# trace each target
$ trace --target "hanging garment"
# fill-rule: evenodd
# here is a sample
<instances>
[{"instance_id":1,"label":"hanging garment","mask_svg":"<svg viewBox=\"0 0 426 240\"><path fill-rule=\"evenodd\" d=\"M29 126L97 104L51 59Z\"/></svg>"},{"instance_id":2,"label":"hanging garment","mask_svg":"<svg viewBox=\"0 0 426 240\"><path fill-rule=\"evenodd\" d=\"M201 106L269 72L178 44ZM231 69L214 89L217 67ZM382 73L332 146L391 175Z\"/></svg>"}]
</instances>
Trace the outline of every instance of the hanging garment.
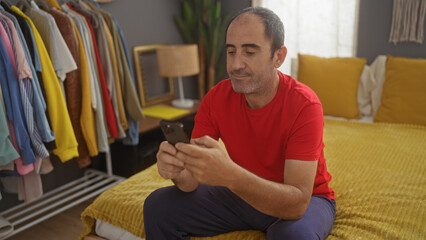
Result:
<instances>
[{"instance_id":1,"label":"hanging garment","mask_svg":"<svg viewBox=\"0 0 426 240\"><path fill-rule=\"evenodd\" d=\"M4 11L14 16L18 22L24 35L24 37L28 45L28 48L32 57L32 61L36 69L41 71L41 68L39 59L35 59L35 55L34 54L37 50L34 45L28 43L32 42L32 34L29 29L29 28L26 27L27 24L25 19L20 16L10 9L10 7L4 2L0 2L1 7L2 11L1 12L5 14Z\"/></svg>"},{"instance_id":2,"label":"hanging garment","mask_svg":"<svg viewBox=\"0 0 426 240\"><path fill-rule=\"evenodd\" d=\"M42 72L42 77L44 84L44 89L46 93L46 100L52 128L56 136L56 140L57 148L53 150L54 154L58 156L62 162L64 162L78 156L77 143L72 127L61 90L60 89L59 83L48 54L43 42L36 28L29 17L24 14L16 7L12 5L11 9L25 18L32 28L40 58L43 71Z\"/></svg>"},{"instance_id":3,"label":"hanging garment","mask_svg":"<svg viewBox=\"0 0 426 240\"><path fill-rule=\"evenodd\" d=\"M39 96L39 100L35 100L35 103L41 103L44 111L44 116L42 116L43 112L39 112L39 109L36 108L36 121L39 128L40 134L43 140L45 145L48 150L52 150L56 148L55 136L51 128L48 110L45 100L46 94L44 90L43 82L38 79L42 79L41 68L41 63L34 36L32 30L30 26L27 22L25 18L18 14L7 6L4 2L0 3L2 5L6 12L5 14L9 13L11 15L17 20L19 26L22 31L24 40L28 44L24 44L24 47L28 50L27 55L32 59L27 61L33 63L31 66L35 73L33 73L33 79L37 80L34 93ZM9 18L12 20L14 18Z\"/></svg>"},{"instance_id":4,"label":"hanging garment","mask_svg":"<svg viewBox=\"0 0 426 240\"><path fill-rule=\"evenodd\" d=\"M71 6L72 8L83 16L84 16L88 25L90 33L92 37L93 45L95 52L96 61L98 69L100 87L103 99L105 114L107 125L110 135L110 137L115 138L118 136L117 124L111 102L111 99L108 92L107 85L104 73L104 69L102 65L100 53L104 52L99 48L97 39L95 35L95 30L99 30L100 23L99 23L97 18L85 9L84 7L77 3L72 3ZM103 40L99 42L104 42Z\"/></svg>"},{"instance_id":5,"label":"hanging garment","mask_svg":"<svg viewBox=\"0 0 426 240\"><path fill-rule=\"evenodd\" d=\"M59 4L56 0L45 0L50 6L59 10L62 10L61 6Z\"/></svg>"},{"instance_id":6,"label":"hanging garment","mask_svg":"<svg viewBox=\"0 0 426 240\"><path fill-rule=\"evenodd\" d=\"M13 194L18 194L18 200L22 200L28 203L37 199L43 194L41 178L35 171L31 171L31 172L23 176L8 176L0 178L1 182L4 187L5 192Z\"/></svg>"},{"instance_id":7,"label":"hanging garment","mask_svg":"<svg viewBox=\"0 0 426 240\"><path fill-rule=\"evenodd\" d=\"M89 72L86 54L82 40L77 28L74 22L72 22L75 33L77 38L79 50L80 64L80 73L82 92L82 110L80 119L81 129L86 142L87 146L90 156L94 156L98 155L97 141L96 134L96 129L93 110L92 109L90 91L91 93L90 85Z\"/></svg>"},{"instance_id":8,"label":"hanging garment","mask_svg":"<svg viewBox=\"0 0 426 240\"><path fill-rule=\"evenodd\" d=\"M18 170L18 169L15 169L15 163L23 163L18 144L16 138L13 125L12 124L10 120L6 119L7 127L10 134L10 140L15 151L18 155L18 157L14 159L14 161L7 163L9 164L4 165L0 165L0 177L5 176L15 175L19 175ZM21 174L25 174L31 171L32 164L27 164L28 167L23 169L19 169ZM1 84L0 85L0 96L1 104L3 109L6 109L2 91ZM0 71L0 78L6 76L6 73ZM2 62L0 60L0 70L2 70L2 66L3 66ZM12 151L12 149L9 150Z\"/></svg>"},{"instance_id":9,"label":"hanging garment","mask_svg":"<svg viewBox=\"0 0 426 240\"><path fill-rule=\"evenodd\" d=\"M130 60L128 60L127 54L127 50L123 40L117 28L118 24L116 25L113 19L108 13L102 12L105 20L112 34L116 53L119 73L119 77L121 85L123 99L126 107L126 111L129 127L126 131L126 137L123 141L124 144L129 145L137 145L139 141L139 122L137 121L143 118L142 110L140 104L136 90L131 65L129 65Z\"/></svg>"},{"instance_id":10,"label":"hanging garment","mask_svg":"<svg viewBox=\"0 0 426 240\"><path fill-rule=\"evenodd\" d=\"M12 162L4 166L0 166L0 177L5 176L16 176L25 175L29 173L34 170L34 165L30 163L31 164L24 164L23 160L21 156L21 152L19 148L14 128L11 121L9 119L7 122L9 128L10 134L10 139L14 148L18 154L19 157Z\"/></svg>"},{"instance_id":11,"label":"hanging garment","mask_svg":"<svg viewBox=\"0 0 426 240\"><path fill-rule=\"evenodd\" d=\"M0 138L1 136L0 143L0 166L8 165L8 164L13 162L16 159L20 157L14 148L11 141L9 137L10 135L9 129L7 124L7 120L5 114L1 86L0 87L0 103L0 116Z\"/></svg>"},{"instance_id":12,"label":"hanging garment","mask_svg":"<svg viewBox=\"0 0 426 240\"><path fill-rule=\"evenodd\" d=\"M43 191L41 179L40 175L33 171L28 174L24 176L18 178L18 199L27 202L27 203L36 200L43 195Z\"/></svg>"},{"instance_id":13,"label":"hanging garment","mask_svg":"<svg viewBox=\"0 0 426 240\"><path fill-rule=\"evenodd\" d=\"M3 25L5 27L9 29L9 35L11 40L12 48L14 56L10 56L15 58L15 62L19 85L20 91L24 117L25 117L26 127L31 141L31 145L34 151L36 156L43 158L49 157L49 154L43 143L37 127L34 123L33 102L33 86L31 82L32 73L27 61L22 44L17 32L13 23L10 19L4 17L4 15L0 14L0 21Z\"/></svg>"},{"instance_id":14,"label":"hanging garment","mask_svg":"<svg viewBox=\"0 0 426 240\"><path fill-rule=\"evenodd\" d=\"M80 75L78 69L67 73L65 81L64 81L66 89L67 106L73 128L78 144L79 157L77 159L77 163L80 168L89 166L91 163L86 143L82 133L80 123L82 99ZM79 61L77 42L73 26L68 17L64 14L53 8L49 12L53 17L72 55L75 62L80 66Z\"/></svg>"},{"instance_id":15,"label":"hanging garment","mask_svg":"<svg viewBox=\"0 0 426 240\"><path fill-rule=\"evenodd\" d=\"M42 159L41 166L39 172L39 174L44 175L50 173L54 168L49 158L45 159Z\"/></svg>"},{"instance_id":16,"label":"hanging garment","mask_svg":"<svg viewBox=\"0 0 426 240\"><path fill-rule=\"evenodd\" d=\"M102 26L99 26L102 30L101 36L97 37L103 41L106 41L102 44L107 46L107 54L111 57L107 58L111 61L106 64L112 72L112 74L107 81L112 81L108 85L108 89L111 94L111 99L115 116L117 121L117 125L119 134L118 134L117 138L122 139L126 137L125 131L128 127L127 118L125 112L119 77L116 56L114 46L114 44L111 33L104 19L103 18L102 14L98 13L95 8L90 8L93 6L88 6L84 6L92 11L97 16L99 24L100 22Z\"/></svg>"},{"instance_id":17,"label":"hanging garment","mask_svg":"<svg viewBox=\"0 0 426 240\"><path fill-rule=\"evenodd\" d=\"M105 22L102 15L91 9L88 5L83 2L79 2L81 8L85 10L89 17L88 17L91 21L92 26L94 30L96 40L99 52L102 68L104 71L105 79L107 88L110 95L110 99L112 104L112 108L116 122L118 133L117 138L121 139L125 137L125 133L120 123L120 118L118 110L117 93L117 88L116 90L111 54L108 42L105 29Z\"/></svg>"},{"instance_id":18,"label":"hanging garment","mask_svg":"<svg viewBox=\"0 0 426 240\"><path fill-rule=\"evenodd\" d=\"M22 162L19 152L20 154L19 149L17 145L16 138L14 137L13 126L9 125L9 121L6 118L6 114L5 109L6 109L3 97L2 89L0 83L0 104L3 111L1 113L5 121L4 122L6 129L2 131L2 137L4 133L5 138L6 138L2 146L5 146L1 149L3 157L2 163L6 163L4 164L0 164L0 177L1 175L2 170L10 171L14 171L15 167L14 162L19 160ZM3 119L1 119L0 118L1 122L3 122ZM7 143L9 140L10 144ZM1 74L0 77L2 77Z\"/></svg>"},{"instance_id":19,"label":"hanging garment","mask_svg":"<svg viewBox=\"0 0 426 240\"><path fill-rule=\"evenodd\" d=\"M116 93L115 98L116 96L116 100L118 111L118 118L120 122L121 127L124 131L128 129L128 123L126 115L125 110L122 93L120 82L118 69L117 58L115 52L113 39L110 31L105 21L104 22L104 26L108 43L108 47L110 51L115 83ZM125 138L125 134L124 132L124 136ZM121 135L118 136L121 137Z\"/></svg>"},{"instance_id":20,"label":"hanging garment","mask_svg":"<svg viewBox=\"0 0 426 240\"><path fill-rule=\"evenodd\" d=\"M0 177L3 176L14 176L25 175L34 170L34 166L32 163L28 164L24 164L23 158L21 156L21 152L19 148L15 132L14 127L11 121L9 120L7 121L10 133L10 137L12 144L14 148L17 152L19 156L14 162L9 164L2 168L0 169L3 170L7 170L5 171L0 171Z\"/></svg>"},{"instance_id":21,"label":"hanging garment","mask_svg":"<svg viewBox=\"0 0 426 240\"><path fill-rule=\"evenodd\" d=\"M63 81L64 81L66 77L66 73L70 72L77 69L76 63L75 62L52 16L47 13L43 11L31 0L31 8L25 8L25 14L30 17L40 34L42 38L49 55L51 61L58 77L61 81L60 82L61 89L63 90L63 96L65 97Z\"/></svg>"},{"instance_id":22,"label":"hanging garment","mask_svg":"<svg viewBox=\"0 0 426 240\"><path fill-rule=\"evenodd\" d=\"M13 171L15 170L15 166L14 161L11 162L5 165L0 165L0 176L2 176L2 172L3 170L8 171ZM18 150L15 149L16 153ZM18 155L18 160L19 158L19 153ZM15 161L17 160L16 158Z\"/></svg>"},{"instance_id":23,"label":"hanging garment","mask_svg":"<svg viewBox=\"0 0 426 240\"><path fill-rule=\"evenodd\" d=\"M143 117L141 106L137 95L135 86L136 86L132 65L128 54L128 50L124 40L124 36L117 22L111 15L111 19L113 20L113 25L116 28L120 38L119 39L120 45L122 49L121 52L123 56L123 52L126 59L123 59L123 63L126 65L130 75L130 81L131 82L127 83L132 85L128 87L133 89L133 94L132 106L128 112L133 118L130 122L130 126L128 131L130 136L123 141L126 144L133 145L137 145L139 141L139 122Z\"/></svg>"},{"instance_id":24,"label":"hanging garment","mask_svg":"<svg viewBox=\"0 0 426 240\"><path fill-rule=\"evenodd\" d=\"M35 156L30 145L30 138L24 124L24 117L21 99L19 90L18 81L15 70L13 52L11 44L5 29L1 23L0 26L0 33L1 37L0 48L1 73L4 75L0 78L6 109L6 113L10 124L13 124L14 132L20 150L20 154L25 164L35 163Z\"/></svg>"},{"instance_id":25,"label":"hanging garment","mask_svg":"<svg viewBox=\"0 0 426 240\"><path fill-rule=\"evenodd\" d=\"M92 107L95 112L95 121L97 141L97 147L99 152L109 152L108 138L101 97L98 82L98 76L96 63L95 52L93 48L93 42L91 38L91 34L89 32L87 23L84 17L82 16L67 5L63 5L62 8L68 15L72 17L77 27L81 37L84 47L86 51L87 61L89 68L90 85L91 93Z\"/></svg>"}]
</instances>

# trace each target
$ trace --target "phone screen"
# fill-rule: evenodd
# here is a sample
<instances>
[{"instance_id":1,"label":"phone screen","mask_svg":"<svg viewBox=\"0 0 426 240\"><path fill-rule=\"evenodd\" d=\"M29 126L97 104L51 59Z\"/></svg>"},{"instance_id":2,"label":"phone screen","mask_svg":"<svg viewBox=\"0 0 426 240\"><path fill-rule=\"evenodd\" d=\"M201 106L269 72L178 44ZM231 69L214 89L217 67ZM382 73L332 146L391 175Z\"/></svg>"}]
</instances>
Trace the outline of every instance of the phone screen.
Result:
<instances>
[{"instance_id":1,"label":"phone screen","mask_svg":"<svg viewBox=\"0 0 426 240\"><path fill-rule=\"evenodd\" d=\"M160 121L160 126L166 139L170 144L174 145L179 142L188 143L190 143L189 138L184 129L184 125L182 123L178 122L174 122L163 120Z\"/></svg>"}]
</instances>

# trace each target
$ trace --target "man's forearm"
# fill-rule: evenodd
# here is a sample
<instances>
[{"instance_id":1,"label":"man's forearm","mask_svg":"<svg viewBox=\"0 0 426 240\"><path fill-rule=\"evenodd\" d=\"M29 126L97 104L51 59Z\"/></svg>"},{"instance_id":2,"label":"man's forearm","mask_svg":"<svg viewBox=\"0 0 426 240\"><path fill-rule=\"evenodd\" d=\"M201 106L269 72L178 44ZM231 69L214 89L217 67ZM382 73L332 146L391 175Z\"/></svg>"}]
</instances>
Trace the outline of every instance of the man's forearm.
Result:
<instances>
[{"instance_id":1,"label":"man's forearm","mask_svg":"<svg viewBox=\"0 0 426 240\"><path fill-rule=\"evenodd\" d=\"M306 198L306 194L296 187L282 183L273 182L262 178L242 168L240 168L235 174L235 181L232 181L227 187L246 202L258 210L266 214L283 219L299 219L304 213L310 200Z\"/></svg>"}]
</instances>

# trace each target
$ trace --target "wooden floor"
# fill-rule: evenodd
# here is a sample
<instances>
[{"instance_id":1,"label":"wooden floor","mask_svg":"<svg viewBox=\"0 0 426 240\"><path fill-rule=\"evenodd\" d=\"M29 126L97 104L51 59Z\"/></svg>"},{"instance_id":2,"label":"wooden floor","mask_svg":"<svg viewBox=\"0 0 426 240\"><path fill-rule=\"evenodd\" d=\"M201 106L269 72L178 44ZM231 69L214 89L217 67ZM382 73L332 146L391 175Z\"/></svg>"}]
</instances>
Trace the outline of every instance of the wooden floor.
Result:
<instances>
[{"instance_id":1,"label":"wooden floor","mask_svg":"<svg viewBox=\"0 0 426 240\"><path fill-rule=\"evenodd\" d=\"M80 204L46 220L32 227L9 238L7 240L63 240L76 240L83 230L84 229L84 225L80 219L80 215L86 207L92 203L94 199L90 199Z\"/></svg>"}]
</instances>

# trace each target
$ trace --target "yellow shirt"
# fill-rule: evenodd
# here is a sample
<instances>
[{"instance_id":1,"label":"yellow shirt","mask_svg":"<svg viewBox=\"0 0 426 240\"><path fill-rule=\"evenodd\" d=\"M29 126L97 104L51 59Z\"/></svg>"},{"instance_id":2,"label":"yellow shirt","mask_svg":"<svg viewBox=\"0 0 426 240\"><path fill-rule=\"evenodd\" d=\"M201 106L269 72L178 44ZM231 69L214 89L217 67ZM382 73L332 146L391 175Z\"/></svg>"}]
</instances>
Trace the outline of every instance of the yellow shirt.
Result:
<instances>
[{"instance_id":1,"label":"yellow shirt","mask_svg":"<svg viewBox=\"0 0 426 240\"><path fill-rule=\"evenodd\" d=\"M59 157L62 162L65 162L73 158L78 157L77 141L72 127L70 118L58 80L54 69L42 39L37 29L29 17L23 13L20 9L12 5L11 9L26 19L32 30L41 62L43 83L46 96L46 101L52 129L56 137L56 142L57 148L53 150L53 153Z\"/></svg>"},{"instance_id":2,"label":"yellow shirt","mask_svg":"<svg viewBox=\"0 0 426 240\"><path fill-rule=\"evenodd\" d=\"M82 92L82 109L80 118L80 122L82 130L83 135L86 142L90 157L98 155L97 141L96 132L95 120L93 111L91 103L91 94L89 74L88 66L87 62L87 58L83 43L79 32L74 22L73 23L74 29L77 37L79 50L80 65L80 73Z\"/></svg>"},{"instance_id":3,"label":"yellow shirt","mask_svg":"<svg viewBox=\"0 0 426 240\"><path fill-rule=\"evenodd\" d=\"M47 3L52 7L54 7L58 9L58 10L62 10L59 4L56 0L46 0Z\"/></svg>"}]
</instances>

